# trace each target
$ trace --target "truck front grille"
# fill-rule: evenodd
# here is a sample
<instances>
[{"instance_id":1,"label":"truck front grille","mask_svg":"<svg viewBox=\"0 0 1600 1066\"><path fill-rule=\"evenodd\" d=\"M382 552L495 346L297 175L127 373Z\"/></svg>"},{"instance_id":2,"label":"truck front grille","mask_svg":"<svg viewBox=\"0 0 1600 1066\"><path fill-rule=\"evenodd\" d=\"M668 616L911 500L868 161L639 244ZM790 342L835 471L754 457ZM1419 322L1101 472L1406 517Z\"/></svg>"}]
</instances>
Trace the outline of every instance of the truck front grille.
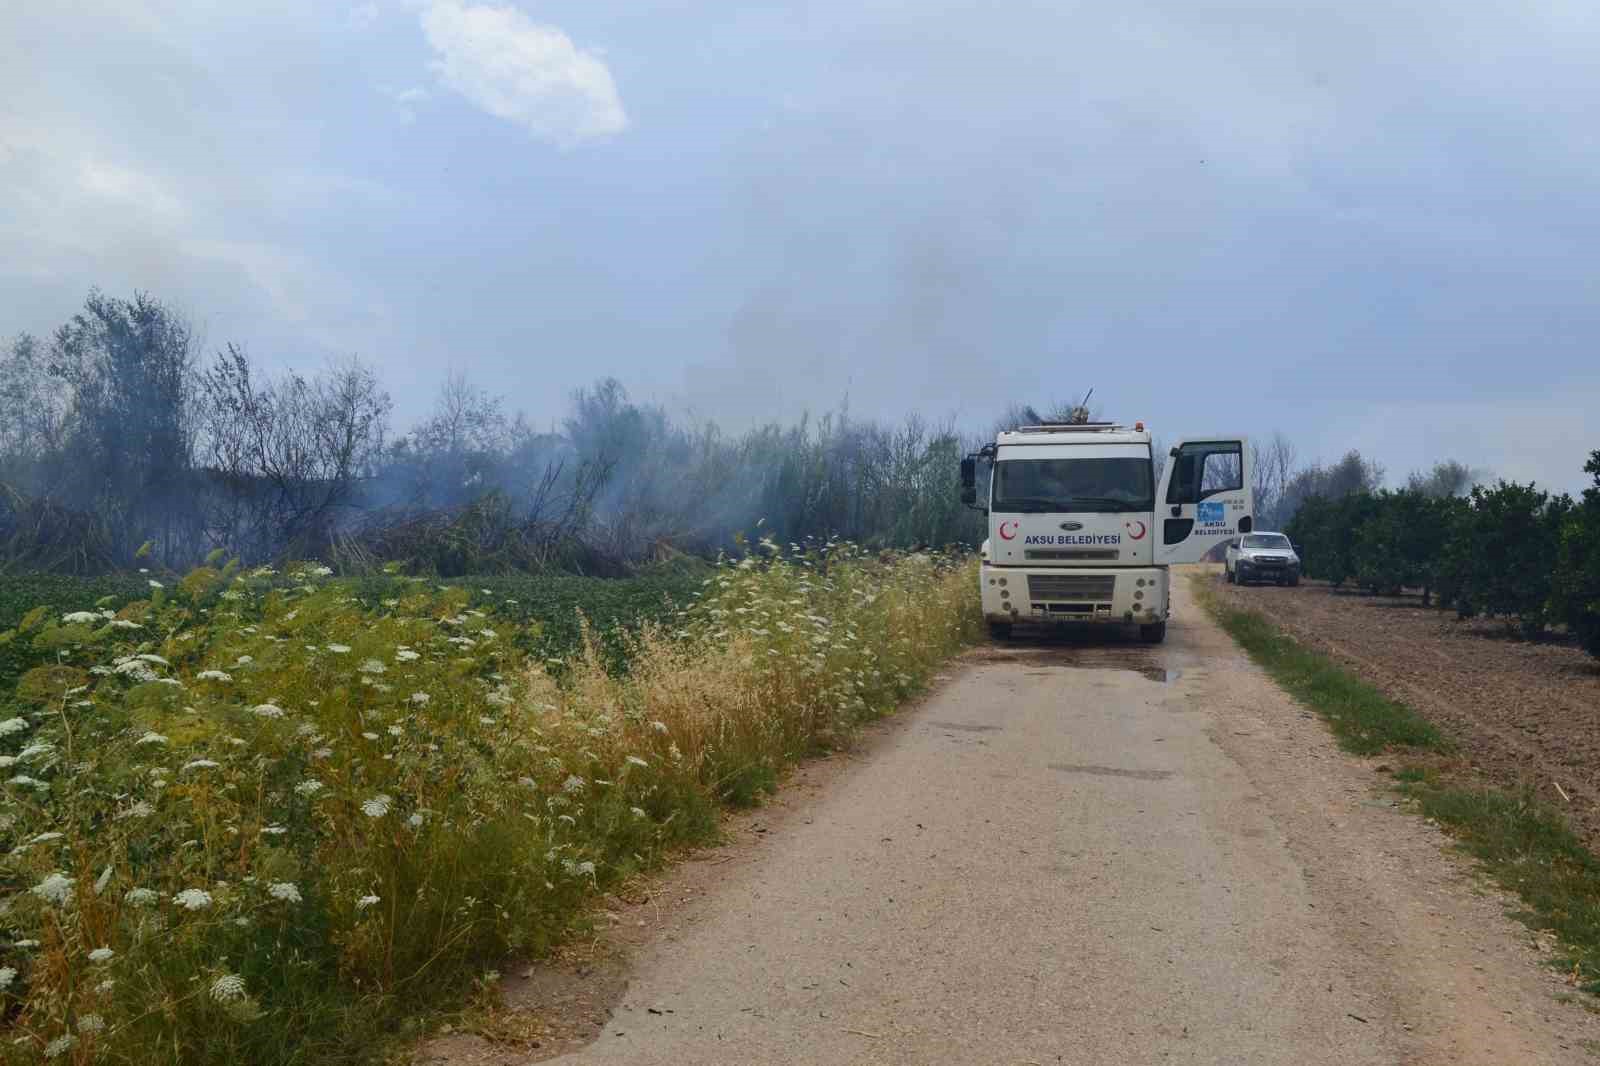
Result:
<instances>
[{"instance_id":1,"label":"truck front grille","mask_svg":"<svg viewBox=\"0 0 1600 1066\"><path fill-rule=\"evenodd\" d=\"M1025 550L1026 560L1078 560L1115 561L1121 556L1117 549L1083 549L1081 550Z\"/></svg>"},{"instance_id":2,"label":"truck front grille","mask_svg":"<svg viewBox=\"0 0 1600 1066\"><path fill-rule=\"evenodd\" d=\"M1043 601L1105 602L1113 599L1115 575L1031 574L1028 578L1030 600Z\"/></svg>"}]
</instances>

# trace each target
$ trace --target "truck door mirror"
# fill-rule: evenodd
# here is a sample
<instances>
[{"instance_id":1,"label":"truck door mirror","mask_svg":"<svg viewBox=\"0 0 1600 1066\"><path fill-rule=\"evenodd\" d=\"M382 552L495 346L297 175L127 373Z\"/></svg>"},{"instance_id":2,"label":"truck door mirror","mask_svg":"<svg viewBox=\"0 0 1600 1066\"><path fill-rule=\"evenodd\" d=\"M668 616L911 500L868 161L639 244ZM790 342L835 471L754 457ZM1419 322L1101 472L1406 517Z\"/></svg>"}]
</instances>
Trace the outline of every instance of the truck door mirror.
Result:
<instances>
[{"instance_id":1,"label":"truck door mirror","mask_svg":"<svg viewBox=\"0 0 1600 1066\"><path fill-rule=\"evenodd\" d=\"M961 460L960 472L961 480L961 501L967 505L973 505L976 501L976 462L974 458L969 457Z\"/></svg>"}]
</instances>

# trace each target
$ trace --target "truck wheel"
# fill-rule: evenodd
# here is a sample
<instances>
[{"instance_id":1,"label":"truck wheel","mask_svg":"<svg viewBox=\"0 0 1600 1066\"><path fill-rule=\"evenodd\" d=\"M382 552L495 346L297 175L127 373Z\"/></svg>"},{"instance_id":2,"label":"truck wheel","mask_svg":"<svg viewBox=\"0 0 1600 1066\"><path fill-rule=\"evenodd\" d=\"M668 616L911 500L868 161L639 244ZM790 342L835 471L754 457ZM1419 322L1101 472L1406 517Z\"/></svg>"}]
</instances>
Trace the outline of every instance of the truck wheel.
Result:
<instances>
[{"instance_id":1,"label":"truck wheel","mask_svg":"<svg viewBox=\"0 0 1600 1066\"><path fill-rule=\"evenodd\" d=\"M1237 574L1235 570L1225 568L1225 574L1226 582L1230 584L1237 584Z\"/></svg>"},{"instance_id":2,"label":"truck wheel","mask_svg":"<svg viewBox=\"0 0 1600 1066\"><path fill-rule=\"evenodd\" d=\"M1012 625L1008 623L1003 623L991 622L988 626L989 635L993 640L1002 641L1009 640L1012 635Z\"/></svg>"},{"instance_id":3,"label":"truck wheel","mask_svg":"<svg viewBox=\"0 0 1600 1066\"><path fill-rule=\"evenodd\" d=\"M1300 583L1300 576L1297 574L1290 576L1288 583L1290 587L1297 587Z\"/></svg>"},{"instance_id":4,"label":"truck wheel","mask_svg":"<svg viewBox=\"0 0 1600 1066\"><path fill-rule=\"evenodd\" d=\"M1167 630L1167 623L1163 621L1158 623L1139 626L1140 642L1156 644L1162 643L1165 639Z\"/></svg>"}]
</instances>

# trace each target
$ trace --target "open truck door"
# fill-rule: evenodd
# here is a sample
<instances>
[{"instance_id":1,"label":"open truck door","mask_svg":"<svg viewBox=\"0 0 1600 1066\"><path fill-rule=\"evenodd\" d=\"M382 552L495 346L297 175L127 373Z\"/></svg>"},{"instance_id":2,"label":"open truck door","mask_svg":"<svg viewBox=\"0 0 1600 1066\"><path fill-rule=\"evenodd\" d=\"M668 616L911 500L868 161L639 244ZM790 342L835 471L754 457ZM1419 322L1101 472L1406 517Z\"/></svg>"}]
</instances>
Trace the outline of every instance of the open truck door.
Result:
<instances>
[{"instance_id":1,"label":"open truck door","mask_svg":"<svg viewBox=\"0 0 1600 1066\"><path fill-rule=\"evenodd\" d=\"M1222 436L1180 440L1170 451L1157 492L1155 513L1156 529L1155 562L1159 565L1198 562L1213 548L1240 534L1250 533L1253 527L1253 505L1248 440L1243 437Z\"/></svg>"}]
</instances>

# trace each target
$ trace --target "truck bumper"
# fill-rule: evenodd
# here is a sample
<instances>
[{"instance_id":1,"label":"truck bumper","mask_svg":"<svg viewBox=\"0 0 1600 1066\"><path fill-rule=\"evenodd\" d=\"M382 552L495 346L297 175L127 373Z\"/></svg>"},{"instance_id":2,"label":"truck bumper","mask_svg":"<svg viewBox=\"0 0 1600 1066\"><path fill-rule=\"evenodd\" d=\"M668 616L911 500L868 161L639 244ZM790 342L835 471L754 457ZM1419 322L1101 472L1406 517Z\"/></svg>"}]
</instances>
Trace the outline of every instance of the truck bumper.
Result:
<instances>
[{"instance_id":1,"label":"truck bumper","mask_svg":"<svg viewBox=\"0 0 1600 1066\"><path fill-rule=\"evenodd\" d=\"M1165 568L1151 567L1100 568L998 567L982 564L979 578L983 612L988 622L1003 624L1055 624L1097 622L1120 624L1155 624L1166 620L1170 610L1169 574Z\"/></svg>"}]
</instances>

